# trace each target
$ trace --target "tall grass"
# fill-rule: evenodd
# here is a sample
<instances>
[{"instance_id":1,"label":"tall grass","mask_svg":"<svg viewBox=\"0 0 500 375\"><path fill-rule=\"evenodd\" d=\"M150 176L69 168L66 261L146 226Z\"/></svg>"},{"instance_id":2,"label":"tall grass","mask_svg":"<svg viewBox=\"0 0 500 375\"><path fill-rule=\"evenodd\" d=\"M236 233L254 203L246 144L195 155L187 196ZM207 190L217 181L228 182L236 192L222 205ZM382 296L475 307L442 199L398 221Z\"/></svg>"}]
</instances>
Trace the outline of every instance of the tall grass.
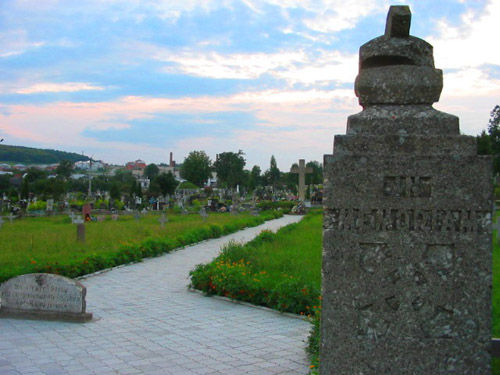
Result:
<instances>
[{"instance_id":1,"label":"tall grass","mask_svg":"<svg viewBox=\"0 0 500 375\"><path fill-rule=\"evenodd\" d=\"M159 215L145 215L138 222L131 216L121 216L119 220L113 222L109 216L105 222L85 222L86 236L85 243L77 242L76 226L71 223L69 218L64 216L16 219L13 223L5 223L0 230L0 282L20 274L34 272L66 272L67 265L78 265L77 269L73 269L68 276L73 277L87 271L91 272L105 267L139 260L145 256L157 255L162 252L191 243L233 232L247 226L255 226L267 219L273 218L274 214L269 213L257 218L246 214L235 216L227 214L210 214L205 221L198 215L168 215L168 222L163 228L158 221Z\"/></svg>"},{"instance_id":2,"label":"tall grass","mask_svg":"<svg viewBox=\"0 0 500 375\"><path fill-rule=\"evenodd\" d=\"M309 315L319 303L321 280L321 214L311 214L298 223L287 226L276 233L265 231L246 245L231 244L224 248L220 256L211 263L197 266L191 273L191 286L209 294L215 294L246 301L284 311Z\"/></svg>"}]
</instances>

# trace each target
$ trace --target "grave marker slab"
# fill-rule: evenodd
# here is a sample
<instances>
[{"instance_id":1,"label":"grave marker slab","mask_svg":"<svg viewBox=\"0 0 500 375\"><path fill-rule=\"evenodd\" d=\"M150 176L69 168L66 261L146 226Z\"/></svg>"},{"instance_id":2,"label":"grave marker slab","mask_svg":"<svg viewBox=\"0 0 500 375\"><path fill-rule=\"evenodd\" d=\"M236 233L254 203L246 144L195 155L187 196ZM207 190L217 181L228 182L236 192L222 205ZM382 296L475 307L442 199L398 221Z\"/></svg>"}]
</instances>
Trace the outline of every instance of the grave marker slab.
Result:
<instances>
[{"instance_id":1,"label":"grave marker slab","mask_svg":"<svg viewBox=\"0 0 500 375\"><path fill-rule=\"evenodd\" d=\"M84 243L85 243L85 226L83 218L79 216L76 216L72 221L72 223L77 225L77 241Z\"/></svg>"},{"instance_id":2,"label":"grave marker slab","mask_svg":"<svg viewBox=\"0 0 500 375\"><path fill-rule=\"evenodd\" d=\"M4 222L1 216L0 217L0 230Z\"/></svg>"},{"instance_id":3,"label":"grave marker slab","mask_svg":"<svg viewBox=\"0 0 500 375\"><path fill-rule=\"evenodd\" d=\"M168 219L164 213L163 213L159 219L158 220L162 228L164 227L166 222L168 222Z\"/></svg>"},{"instance_id":4,"label":"grave marker slab","mask_svg":"<svg viewBox=\"0 0 500 375\"><path fill-rule=\"evenodd\" d=\"M411 15L408 6L390 7L385 35L363 45L360 49L359 73L354 88L364 111L347 118L347 135L335 136L334 155L325 155L323 258L323 298L321 332L320 375L367 374L490 374L491 236L492 203L491 158L477 155L476 137L460 135L458 117L434 110L432 104L438 101L442 88L442 71L434 68L432 46L420 39L407 35Z\"/></svg>"},{"instance_id":5,"label":"grave marker slab","mask_svg":"<svg viewBox=\"0 0 500 375\"><path fill-rule=\"evenodd\" d=\"M58 275L41 273L30 274L22 275L8 280L1 285L0 290L1 298L0 317L6 318L10 318L14 317L19 318L84 322L92 319L92 313L86 312L86 288L80 283L74 280Z\"/></svg>"}]
</instances>

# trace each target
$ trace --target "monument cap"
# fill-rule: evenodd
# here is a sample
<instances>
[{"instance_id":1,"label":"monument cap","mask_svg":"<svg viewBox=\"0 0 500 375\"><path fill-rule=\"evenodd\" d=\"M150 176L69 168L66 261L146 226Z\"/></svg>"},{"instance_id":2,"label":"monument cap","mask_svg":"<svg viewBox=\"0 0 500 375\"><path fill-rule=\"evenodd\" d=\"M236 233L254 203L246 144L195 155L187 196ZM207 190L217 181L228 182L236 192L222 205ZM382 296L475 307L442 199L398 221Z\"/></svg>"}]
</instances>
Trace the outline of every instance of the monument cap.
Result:
<instances>
[{"instance_id":1,"label":"monument cap","mask_svg":"<svg viewBox=\"0 0 500 375\"><path fill-rule=\"evenodd\" d=\"M433 48L430 44L419 38L410 35L411 13L408 6L391 6L388 13L386 25L385 34L370 41L360 47L359 74L355 83L355 92L359 99L360 105L365 106L381 104L431 104L438 101L443 87L442 76L442 71L434 68Z\"/></svg>"}]
</instances>

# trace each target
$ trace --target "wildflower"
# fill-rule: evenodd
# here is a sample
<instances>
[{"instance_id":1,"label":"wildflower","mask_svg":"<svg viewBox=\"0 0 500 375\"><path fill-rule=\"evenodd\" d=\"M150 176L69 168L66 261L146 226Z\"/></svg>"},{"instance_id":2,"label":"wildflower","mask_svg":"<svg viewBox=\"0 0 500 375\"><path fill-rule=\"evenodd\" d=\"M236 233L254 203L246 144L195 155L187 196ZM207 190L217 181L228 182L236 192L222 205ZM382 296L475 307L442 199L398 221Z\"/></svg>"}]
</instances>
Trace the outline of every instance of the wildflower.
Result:
<instances>
[{"instance_id":1,"label":"wildflower","mask_svg":"<svg viewBox=\"0 0 500 375\"><path fill-rule=\"evenodd\" d=\"M36 264L36 261L32 259L31 262L31 264Z\"/></svg>"},{"instance_id":2,"label":"wildflower","mask_svg":"<svg viewBox=\"0 0 500 375\"><path fill-rule=\"evenodd\" d=\"M313 369L315 366L316 365L310 365L309 368Z\"/></svg>"}]
</instances>

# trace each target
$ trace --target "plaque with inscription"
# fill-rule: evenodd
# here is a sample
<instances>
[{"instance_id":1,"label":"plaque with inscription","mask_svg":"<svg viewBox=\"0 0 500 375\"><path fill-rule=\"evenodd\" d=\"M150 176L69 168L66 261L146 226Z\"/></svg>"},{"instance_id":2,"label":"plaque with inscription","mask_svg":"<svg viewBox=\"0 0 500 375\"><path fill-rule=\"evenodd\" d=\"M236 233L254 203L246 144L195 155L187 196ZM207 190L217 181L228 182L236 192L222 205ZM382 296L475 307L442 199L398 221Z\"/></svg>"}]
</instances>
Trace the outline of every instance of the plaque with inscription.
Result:
<instances>
[{"instance_id":1,"label":"plaque with inscription","mask_svg":"<svg viewBox=\"0 0 500 375\"><path fill-rule=\"evenodd\" d=\"M401 33L409 23L409 7L390 7L386 35L366 43L360 50L360 70L355 87L363 111L348 118L346 135L335 136L334 155L325 155L323 259L323 302L321 332L321 374L490 374L489 344L491 339L490 319L492 186L490 157L477 156L475 138L460 135L458 117L434 110L431 104L438 100L442 87L442 72L434 67L431 46L423 40Z\"/></svg>"},{"instance_id":2,"label":"plaque with inscription","mask_svg":"<svg viewBox=\"0 0 500 375\"><path fill-rule=\"evenodd\" d=\"M92 319L92 314L86 312L86 288L80 283L74 280L58 275L52 274L39 273L22 275L8 280L1 285L0 290L1 299L0 312L0 317L13 317L83 322Z\"/></svg>"}]
</instances>

